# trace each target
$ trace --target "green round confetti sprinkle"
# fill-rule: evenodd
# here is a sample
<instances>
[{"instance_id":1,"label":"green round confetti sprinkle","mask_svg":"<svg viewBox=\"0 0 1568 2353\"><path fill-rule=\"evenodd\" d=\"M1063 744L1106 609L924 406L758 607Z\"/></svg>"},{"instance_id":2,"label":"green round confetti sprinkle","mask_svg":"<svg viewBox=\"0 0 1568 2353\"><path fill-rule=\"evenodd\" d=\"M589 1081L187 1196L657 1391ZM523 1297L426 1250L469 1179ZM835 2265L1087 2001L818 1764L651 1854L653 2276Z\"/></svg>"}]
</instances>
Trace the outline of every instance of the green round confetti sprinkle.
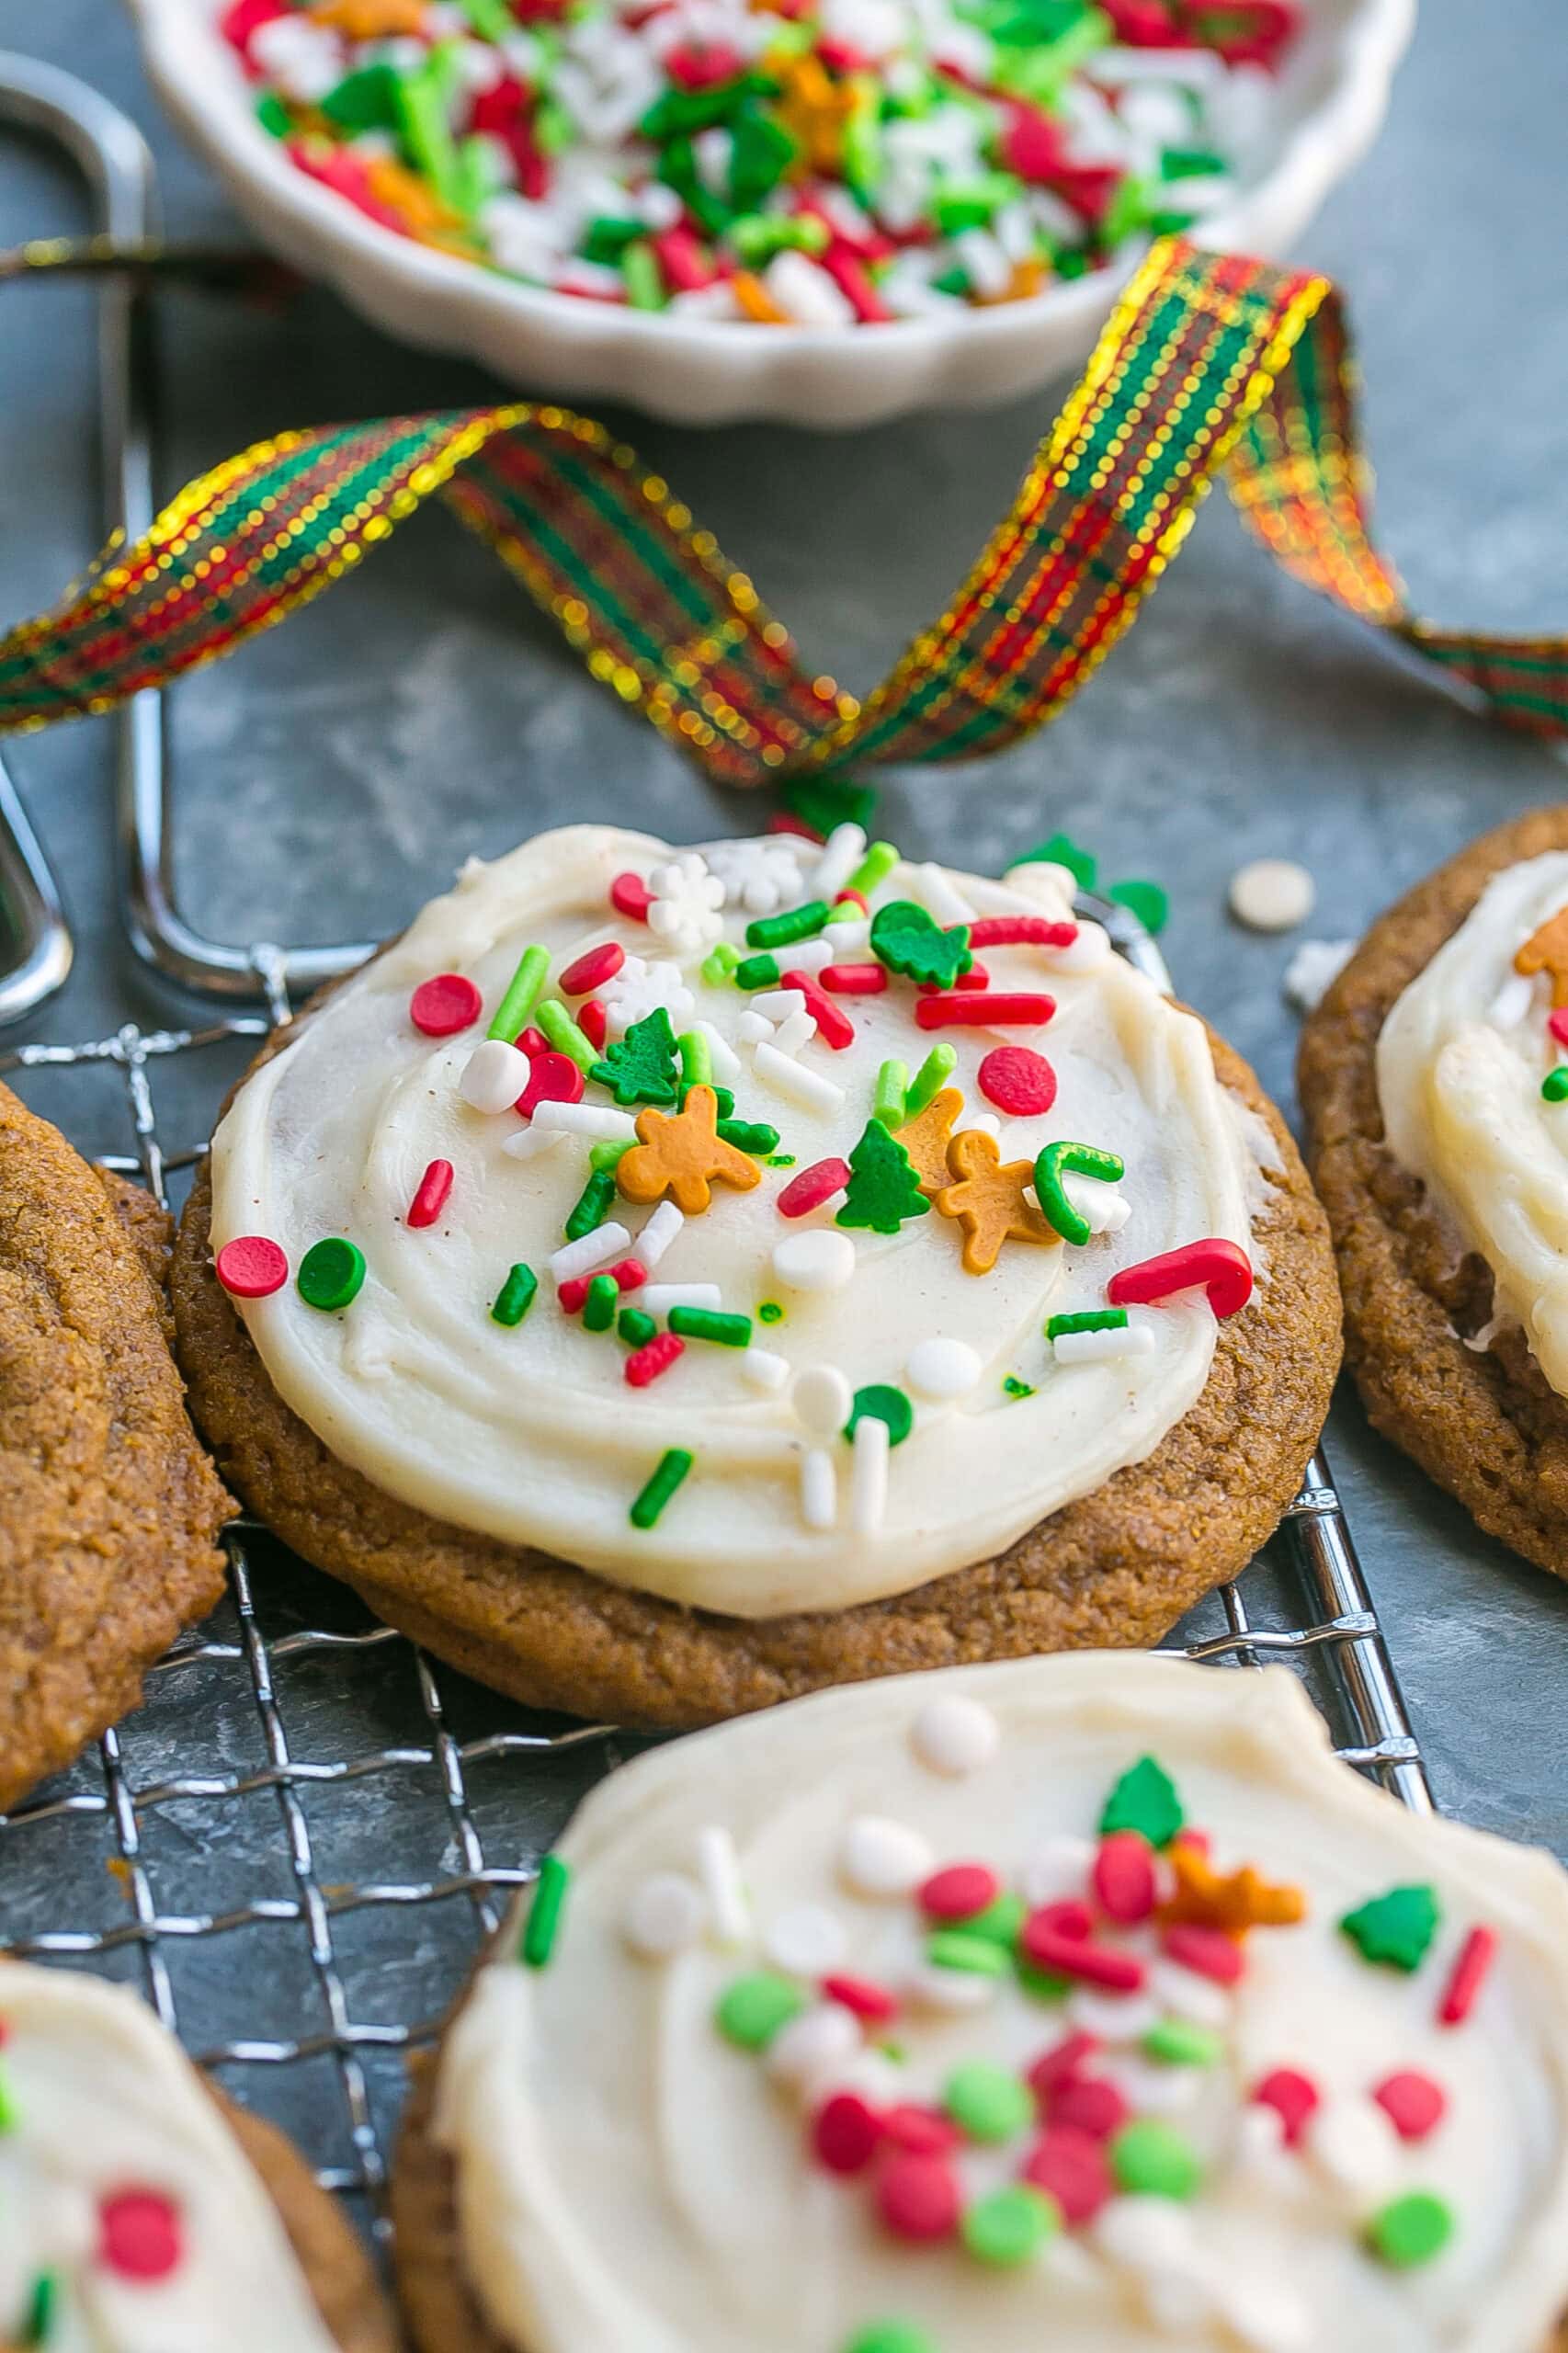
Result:
<instances>
[{"instance_id":1,"label":"green round confetti sprinkle","mask_svg":"<svg viewBox=\"0 0 1568 2353\"><path fill-rule=\"evenodd\" d=\"M720 2032L736 2047L749 2051L764 2051L782 2029L806 2006L806 1995L790 1980L763 1971L735 1979L722 1995L714 2017Z\"/></svg>"},{"instance_id":2,"label":"green round confetti sprinkle","mask_svg":"<svg viewBox=\"0 0 1568 2353\"><path fill-rule=\"evenodd\" d=\"M1098 1825L1101 1836L1127 1829L1138 1830L1155 1848L1168 1845L1184 1824L1186 1815L1173 1782L1153 1756L1145 1755L1118 1779L1108 1801Z\"/></svg>"},{"instance_id":3,"label":"green round confetti sprinkle","mask_svg":"<svg viewBox=\"0 0 1568 2353\"><path fill-rule=\"evenodd\" d=\"M1064 867L1072 873L1079 888L1089 892L1095 888L1098 865L1093 854L1083 849L1064 834L1059 832L1024 855L1017 863L1048 862Z\"/></svg>"},{"instance_id":4,"label":"green round confetti sprinkle","mask_svg":"<svg viewBox=\"0 0 1568 2353\"><path fill-rule=\"evenodd\" d=\"M1061 2211L1055 2200L1028 2183L1017 2183L1004 2188L975 2200L961 2217L960 2233L966 2249L979 2261L999 2268L1012 2268L1033 2258L1061 2227Z\"/></svg>"},{"instance_id":5,"label":"green round confetti sprinkle","mask_svg":"<svg viewBox=\"0 0 1568 2353\"><path fill-rule=\"evenodd\" d=\"M1441 2198L1432 2192L1417 2190L1398 2197L1378 2211L1366 2226L1369 2245L1385 2263L1397 2269L1415 2268L1435 2257L1449 2241L1455 2226L1451 2211Z\"/></svg>"},{"instance_id":6,"label":"green round confetti sprinkle","mask_svg":"<svg viewBox=\"0 0 1568 2353\"><path fill-rule=\"evenodd\" d=\"M785 1311L779 1302L769 1300L760 1302L757 1311L758 1321L767 1324L775 1324L784 1320Z\"/></svg>"},{"instance_id":7,"label":"green round confetti sprinkle","mask_svg":"<svg viewBox=\"0 0 1568 2353\"><path fill-rule=\"evenodd\" d=\"M1053 1972L1040 1970L1020 1959L1016 1964L1017 1982L1022 1991L1038 2000L1051 2002L1063 2001L1073 1990L1073 1981Z\"/></svg>"},{"instance_id":8,"label":"green round confetti sprinkle","mask_svg":"<svg viewBox=\"0 0 1568 2353\"><path fill-rule=\"evenodd\" d=\"M986 1976L1002 1977L1008 1973L1009 1957L999 1944L984 1937L973 1937L961 1928L933 1931L926 1943L926 1958L934 1965Z\"/></svg>"},{"instance_id":9,"label":"green round confetti sprinkle","mask_svg":"<svg viewBox=\"0 0 1568 2353\"><path fill-rule=\"evenodd\" d=\"M950 2118L971 2140L986 2144L1002 2143L1027 2130L1037 2113L1033 2092L1020 2077L992 2063L975 2060L959 2068L949 2079L943 2092L943 2106Z\"/></svg>"},{"instance_id":10,"label":"green round confetti sprinkle","mask_svg":"<svg viewBox=\"0 0 1568 2353\"><path fill-rule=\"evenodd\" d=\"M366 1264L362 1254L354 1243L341 1237L329 1237L313 1244L301 1258L296 1279L298 1291L306 1303L322 1312L336 1312L351 1304L365 1280Z\"/></svg>"},{"instance_id":11,"label":"green round confetti sprinkle","mask_svg":"<svg viewBox=\"0 0 1568 2353\"><path fill-rule=\"evenodd\" d=\"M1437 1931L1440 1915L1436 1894L1429 1885L1420 1884L1396 1887L1344 1916L1338 1926L1369 1963L1385 1965L1412 1974L1421 1964Z\"/></svg>"},{"instance_id":12,"label":"green round confetti sprinkle","mask_svg":"<svg viewBox=\"0 0 1568 2353\"><path fill-rule=\"evenodd\" d=\"M914 2325L896 2321L878 2322L858 2332L844 2347L844 2353L939 2353L936 2342L926 2331Z\"/></svg>"},{"instance_id":13,"label":"green round confetti sprinkle","mask_svg":"<svg viewBox=\"0 0 1568 2353\"><path fill-rule=\"evenodd\" d=\"M1107 894L1112 902L1124 907L1135 916L1151 935L1158 935L1164 928L1169 916L1169 901L1167 892L1157 883L1148 880L1131 879L1111 885Z\"/></svg>"},{"instance_id":14,"label":"green round confetti sprinkle","mask_svg":"<svg viewBox=\"0 0 1568 2353\"><path fill-rule=\"evenodd\" d=\"M1544 1080L1540 1090L1543 1099L1551 1103L1557 1103L1568 1098L1568 1065L1562 1065L1551 1072Z\"/></svg>"},{"instance_id":15,"label":"green round confetti sprinkle","mask_svg":"<svg viewBox=\"0 0 1568 2353\"><path fill-rule=\"evenodd\" d=\"M905 1393L892 1384L867 1384L855 1392L850 1417L845 1427L844 1436L852 1440L858 1423L866 1417L882 1421L888 1427L891 1445L896 1447L908 1437L913 1426L913 1406Z\"/></svg>"},{"instance_id":16,"label":"green round confetti sprinkle","mask_svg":"<svg viewBox=\"0 0 1568 2353\"><path fill-rule=\"evenodd\" d=\"M1117 2182L1127 2194L1159 2196L1176 2200L1189 2200L1196 2194L1202 2178L1202 2166L1198 2153L1180 2131L1156 2119L1143 2118L1126 2125L1110 2141L1108 2154Z\"/></svg>"},{"instance_id":17,"label":"green round confetti sprinkle","mask_svg":"<svg viewBox=\"0 0 1568 2353\"><path fill-rule=\"evenodd\" d=\"M571 1878L570 1866L551 1851L541 1859L539 1877L524 1931L521 1958L527 1966L539 1970L548 1964L558 1940L565 1900Z\"/></svg>"},{"instance_id":18,"label":"green round confetti sprinkle","mask_svg":"<svg viewBox=\"0 0 1568 2353\"><path fill-rule=\"evenodd\" d=\"M1022 1895L1007 1893L999 1895L979 1914L963 1922L962 1934L981 1938L1012 1950L1029 1908Z\"/></svg>"},{"instance_id":19,"label":"green round confetti sprinkle","mask_svg":"<svg viewBox=\"0 0 1568 2353\"><path fill-rule=\"evenodd\" d=\"M1221 2037L1210 2029L1185 2020L1170 2018L1160 2021L1142 2037L1142 2048L1149 2056L1170 2064L1207 2067L1216 2064L1223 2047Z\"/></svg>"}]
</instances>

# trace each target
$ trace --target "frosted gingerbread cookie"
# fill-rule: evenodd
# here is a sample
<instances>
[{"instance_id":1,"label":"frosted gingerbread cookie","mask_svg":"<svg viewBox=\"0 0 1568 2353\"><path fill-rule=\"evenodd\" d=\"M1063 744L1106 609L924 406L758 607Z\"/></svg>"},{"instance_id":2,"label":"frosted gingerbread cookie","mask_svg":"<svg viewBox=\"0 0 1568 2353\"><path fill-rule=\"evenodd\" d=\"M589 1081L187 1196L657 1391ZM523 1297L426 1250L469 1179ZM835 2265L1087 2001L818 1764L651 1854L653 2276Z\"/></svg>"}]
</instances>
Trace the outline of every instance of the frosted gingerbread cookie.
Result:
<instances>
[{"instance_id":1,"label":"frosted gingerbread cookie","mask_svg":"<svg viewBox=\"0 0 1568 2353\"><path fill-rule=\"evenodd\" d=\"M1375 925L1305 1027L1299 1075L1314 1174L1335 1233L1344 1290L1349 1358L1373 1421L1467 1506L1480 1525L1544 1568L1568 1575L1568 808L1539 811L1480 840L1415 888Z\"/></svg>"},{"instance_id":2,"label":"frosted gingerbread cookie","mask_svg":"<svg viewBox=\"0 0 1568 2353\"><path fill-rule=\"evenodd\" d=\"M355 2234L283 2135L230 2103L200 2076L152 2014L131 1993L81 1974L0 1961L0 2347L62 2353L395 2353L397 2333Z\"/></svg>"},{"instance_id":3,"label":"frosted gingerbread cookie","mask_svg":"<svg viewBox=\"0 0 1568 2353\"><path fill-rule=\"evenodd\" d=\"M415 2094L395 2185L403 2298L424 2353L1545 2353L1568 2297L1568 1880L1546 1856L1409 1813L1333 1758L1324 1726L1289 1673L1221 1673L1161 1656L1094 1654L905 1677L819 1696L648 1754L593 1792L471 1988Z\"/></svg>"},{"instance_id":4,"label":"frosted gingerbread cookie","mask_svg":"<svg viewBox=\"0 0 1568 2353\"><path fill-rule=\"evenodd\" d=\"M237 1491L305 1555L354 1583L379 1611L460 1665L528 1700L648 1724L691 1724L868 1674L1089 1643L1147 1641L1254 1552L1291 1495L1320 1427L1337 1357L1337 1304L1323 1222L1285 1131L1243 1064L1074 918L1060 870L1024 865L1002 883L909 864L846 826L822 847L782 836L677 854L638 835L580 826L466 871L397 943L273 1041L231 1102L182 1227L174 1285L182 1355L200 1422Z\"/></svg>"}]
</instances>

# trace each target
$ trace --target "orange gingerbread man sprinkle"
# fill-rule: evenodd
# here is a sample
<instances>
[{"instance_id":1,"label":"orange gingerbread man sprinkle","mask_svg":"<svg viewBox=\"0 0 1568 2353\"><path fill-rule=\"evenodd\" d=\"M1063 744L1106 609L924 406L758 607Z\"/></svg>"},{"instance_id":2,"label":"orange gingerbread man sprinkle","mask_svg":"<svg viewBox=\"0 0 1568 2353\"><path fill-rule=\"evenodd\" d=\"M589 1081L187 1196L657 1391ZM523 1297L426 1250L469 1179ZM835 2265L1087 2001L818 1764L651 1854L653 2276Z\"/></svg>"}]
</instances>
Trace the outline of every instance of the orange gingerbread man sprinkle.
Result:
<instances>
[{"instance_id":1,"label":"orange gingerbread man sprinkle","mask_svg":"<svg viewBox=\"0 0 1568 2353\"><path fill-rule=\"evenodd\" d=\"M1028 1160L1001 1165L997 1141L983 1130L970 1129L951 1137L947 1154L949 1171L955 1180L933 1194L933 1204L940 1214L958 1221L965 1234L962 1264L969 1274L981 1275L992 1271L1006 1239L1060 1245L1060 1238L1024 1190L1033 1180L1033 1166Z\"/></svg>"},{"instance_id":2,"label":"orange gingerbread man sprinkle","mask_svg":"<svg viewBox=\"0 0 1568 2353\"><path fill-rule=\"evenodd\" d=\"M963 1108L964 1097L958 1089L948 1087L940 1089L915 1119L895 1131L897 1141L903 1146L915 1169L922 1191L931 1197L949 1182L948 1152L954 1121Z\"/></svg>"},{"instance_id":3,"label":"orange gingerbread man sprinkle","mask_svg":"<svg viewBox=\"0 0 1568 2353\"><path fill-rule=\"evenodd\" d=\"M1296 1886L1269 1884L1250 1864L1229 1875L1217 1872L1201 1848L1190 1841L1178 1838L1169 1848L1169 1859L1176 1876L1176 1893L1157 1914L1163 1925L1187 1924L1215 1928L1236 1937L1256 1927L1284 1927L1297 1924L1305 1915L1305 1899Z\"/></svg>"},{"instance_id":4,"label":"orange gingerbread man sprinkle","mask_svg":"<svg viewBox=\"0 0 1568 2353\"><path fill-rule=\"evenodd\" d=\"M1545 970L1551 976L1552 1006L1557 1009L1568 1004L1568 907L1544 921L1518 950L1514 958L1515 970L1527 978Z\"/></svg>"},{"instance_id":5,"label":"orange gingerbread man sprinkle","mask_svg":"<svg viewBox=\"0 0 1568 2353\"><path fill-rule=\"evenodd\" d=\"M652 1204L669 1195L687 1217L704 1213L711 1204L711 1186L715 1181L743 1191L757 1186L761 1173L756 1162L717 1134L718 1100L711 1086L700 1085L691 1087L680 1111L667 1115L653 1107L644 1108L636 1120L637 1143L622 1154L616 1167L619 1190L630 1201Z\"/></svg>"},{"instance_id":6,"label":"orange gingerbread man sprinkle","mask_svg":"<svg viewBox=\"0 0 1568 2353\"><path fill-rule=\"evenodd\" d=\"M314 21L336 29L354 41L421 34L426 26L426 0L319 0L310 12Z\"/></svg>"}]
</instances>

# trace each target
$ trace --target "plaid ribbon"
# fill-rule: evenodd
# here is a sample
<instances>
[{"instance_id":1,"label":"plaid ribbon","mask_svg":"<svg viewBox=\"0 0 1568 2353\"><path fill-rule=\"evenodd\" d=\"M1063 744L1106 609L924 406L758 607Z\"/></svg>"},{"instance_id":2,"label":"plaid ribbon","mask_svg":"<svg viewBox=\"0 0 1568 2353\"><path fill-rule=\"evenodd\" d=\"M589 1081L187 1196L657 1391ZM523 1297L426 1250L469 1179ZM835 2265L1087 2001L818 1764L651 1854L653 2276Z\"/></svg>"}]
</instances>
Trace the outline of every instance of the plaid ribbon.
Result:
<instances>
[{"instance_id":1,"label":"plaid ribbon","mask_svg":"<svg viewBox=\"0 0 1568 2353\"><path fill-rule=\"evenodd\" d=\"M1036 455L1011 509L949 604L864 702L803 666L791 637L665 483L600 426L555 405L526 403L281 434L233 458L179 493L136 547L111 546L60 608L0 637L0 733L103 710L219 657L294 611L354 566L426 497L438 493L517 575L597 677L723 782L743 787L839 766L970 758L1002 748L1054 717L1110 651L1184 540L1202 497L1221 472L1250 528L1291 574L1478 690L1503 722L1546 734L1568 734L1568 639L1501 639L1440 631L1415 617L1371 540L1348 339L1339 298L1327 279L1167 240L1153 248L1115 310L1087 370Z\"/></svg>"}]
</instances>

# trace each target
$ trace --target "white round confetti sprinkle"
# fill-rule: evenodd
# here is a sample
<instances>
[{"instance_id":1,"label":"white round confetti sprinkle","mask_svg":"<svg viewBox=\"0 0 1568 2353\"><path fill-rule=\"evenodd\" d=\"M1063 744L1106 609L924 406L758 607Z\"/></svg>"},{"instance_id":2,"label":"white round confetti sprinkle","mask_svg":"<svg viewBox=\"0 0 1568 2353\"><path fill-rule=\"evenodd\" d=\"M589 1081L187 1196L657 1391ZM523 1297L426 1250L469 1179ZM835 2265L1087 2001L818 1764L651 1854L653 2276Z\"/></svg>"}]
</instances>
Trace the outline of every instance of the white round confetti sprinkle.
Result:
<instances>
[{"instance_id":1,"label":"white round confetti sprinkle","mask_svg":"<svg viewBox=\"0 0 1568 2353\"><path fill-rule=\"evenodd\" d=\"M1068 1896L1084 1896L1096 1850L1089 1841L1070 1836L1058 1836L1043 1840L1027 1858L1018 1880L1021 1891L1030 1905L1039 1905Z\"/></svg>"},{"instance_id":2,"label":"white round confetti sprinkle","mask_svg":"<svg viewBox=\"0 0 1568 2353\"><path fill-rule=\"evenodd\" d=\"M1148 1980L1149 1990L1165 2012L1193 2023L1217 2028L1224 2025L1230 2014L1231 1999L1224 1986L1175 1962L1163 1960L1153 1964Z\"/></svg>"},{"instance_id":3,"label":"white round confetti sprinkle","mask_svg":"<svg viewBox=\"0 0 1568 2353\"><path fill-rule=\"evenodd\" d=\"M764 1932L763 1949L774 1966L790 1974L817 1978L831 1972L843 1961L847 1942L847 1932L841 1917L823 1905L802 1903L776 1915Z\"/></svg>"},{"instance_id":4,"label":"white round confetti sprinkle","mask_svg":"<svg viewBox=\"0 0 1568 2353\"><path fill-rule=\"evenodd\" d=\"M646 1960L666 1959L692 1944L702 1932L708 1911L702 1893L689 1878L676 1872L658 1872L646 1877L634 1890L624 1922L624 1934L631 1948Z\"/></svg>"},{"instance_id":5,"label":"white round confetti sprinkle","mask_svg":"<svg viewBox=\"0 0 1568 2353\"><path fill-rule=\"evenodd\" d=\"M846 1424L852 1406L852 1392L846 1377L835 1366L816 1366L804 1369L796 1378L790 1399L797 1418L813 1438L835 1438Z\"/></svg>"},{"instance_id":6,"label":"white round confetti sprinkle","mask_svg":"<svg viewBox=\"0 0 1568 2353\"><path fill-rule=\"evenodd\" d=\"M934 1401L947 1401L966 1394L978 1383L984 1367L978 1352L963 1341L936 1336L917 1344L907 1358L903 1372L910 1387L922 1396Z\"/></svg>"},{"instance_id":7,"label":"white round confetti sprinkle","mask_svg":"<svg viewBox=\"0 0 1568 2353\"><path fill-rule=\"evenodd\" d=\"M825 2003L799 2014L777 2035L767 2048L765 2064L770 2077L812 2098L825 2075L835 2077L856 2058L862 2046L861 2029L854 2016L839 2003Z\"/></svg>"},{"instance_id":8,"label":"white round confetti sprinkle","mask_svg":"<svg viewBox=\"0 0 1568 2353\"><path fill-rule=\"evenodd\" d=\"M1252 2353L1311 2353L1315 2332L1310 2316L1293 2293L1271 2273L1266 2279L1252 2272L1237 2277L1217 2270L1211 2284L1216 2304L1227 2326Z\"/></svg>"},{"instance_id":9,"label":"white round confetti sprinkle","mask_svg":"<svg viewBox=\"0 0 1568 2353\"><path fill-rule=\"evenodd\" d=\"M1297 949L1286 969L1282 985L1287 1001L1302 1015L1312 1012L1355 952L1357 943L1352 940L1307 940Z\"/></svg>"},{"instance_id":10,"label":"white round confetti sprinkle","mask_svg":"<svg viewBox=\"0 0 1568 2353\"><path fill-rule=\"evenodd\" d=\"M1264 858L1249 862L1233 873L1229 888L1229 905L1236 918L1250 928L1267 933L1290 930L1308 919L1315 904L1315 885L1310 871L1292 860Z\"/></svg>"},{"instance_id":11,"label":"white round confetti sprinkle","mask_svg":"<svg viewBox=\"0 0 1568 2353\"><path fill-rule=\"evenodd\" d=\"M458 1085L461 1099L476 1111L494 1116L511 1108L528 1086L530 1072L529 1058L515 1046L502 1040L486 1040L474 1048L466 1061Z\"/></svg>"},{"instance_id":12,"label":"white round confetti sprinkle","mask_svg":"<svg viewBox=\"0 0 1568 2353\"><path fill-rule=\"evenodd\" d=\"M1165 2116L1181 2114L1192 2107L1202 2094L1207 2072L1200 2067L1165 2064L1120 2057L1108 2063L1107 2071L1125 2095L1130 2106L1140 2114Z\"/></svg>"},{"instance_id":13,"label":"white round confetti sprinkle","mask_svg":"<svg viewBox=\"0 0 1568 2353\"><path fill-rule=\"evenodd\" d=\"M838 1872L847 1887L862 1897L882 1900L904 1898L931 1875L936 1866L935 1849L922 1833L887 1817L863 1815L853 1818L845 1831L838 1856Z\"/></svg>"},{"instance_id":14,"label":"white round confetti sprinkle","mask_svg":"<svg viewBox=\"0 0 1568 2353\"><path fill-rule=\"evenodd\" d=\"M996 1996L998 1980L981 1972L922 1963L914 1968L903 1980L903 1990L906 1998L915 2005L944 2015L961 2016L987 2006Z\"/></svg>"},{"instance_id":15,"label":"white round confetti sprinkle","mask_svg":"<svg viewBox=\"0 0 1568 2353\"><path fill-rule=\"evenodd\" d=\"M1380 2197L1389 2188L1398 2166L1399 2145L1394 2126L1380 2106L1369 2099L1340 2099L1319 2109L1308 2128L1307 2146L1313 2166L1334 2185L1348 2195L1358 2210Z\"/></svg>"},{"instance_id":16,"label":"white round confetti sprinkle","mask_svg":"<svg viewBox=\"0 0 1568 2353\"><path fill-rule=\"evenodd\" d=\"M1196 2242L1192 2220L1185 2209L1169 2200L1154 2196L1131 2195L1111 2199L1102 2209L1092 2226L1092 2236L1107 2258L1144 2279L1165 2277L1179 2279L1192 2274L1196 2264Z\"/></svg>"},{"instance_id":17,"label":"white round confetti sprinkle","mask_svg":"<svg viewBox=\"0 0 1568 2353\"><path fill-rule=\"evenodd\" d=\"M1069 2024L1075 2029L1091 2034L1106 2043L1125 2045L1137 2042L1159 2022L1164 2014L1161 2005L1150 1996L1134 1994L1119 1996L1081 1988L1072 1994L1064 2008Z\"/></svg>"},{"instance_id":18,"label":"white round confetti sprinkle","mask_svg":"<svg viewBox=\"0 0 1568 2353\"><path fill-rule=\"evenodd\" d=\"M911 1728L911 1740L915 1755L930 1770L949 1778L963 1778L991 1761L1000 1745L1000 1730L994 1713L982 1703L964 1697L950 1695L932 1700L920 1710Z\"/></svg>"}]
</instances>

